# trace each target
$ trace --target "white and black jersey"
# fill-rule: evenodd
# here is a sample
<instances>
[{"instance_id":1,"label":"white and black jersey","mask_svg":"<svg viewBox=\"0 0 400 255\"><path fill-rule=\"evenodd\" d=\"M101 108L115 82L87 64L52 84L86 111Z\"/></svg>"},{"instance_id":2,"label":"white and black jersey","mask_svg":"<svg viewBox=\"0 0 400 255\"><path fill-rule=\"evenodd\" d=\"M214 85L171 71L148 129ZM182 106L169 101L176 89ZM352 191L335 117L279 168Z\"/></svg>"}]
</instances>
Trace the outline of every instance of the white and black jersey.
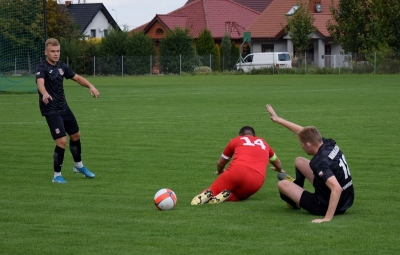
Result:
<instances>
[{"instance_id":1,"label":"white and black jersey","mask_svg":"<svg viewBox=\"0 0 400 255\"><path fill-rule=\"evenodd\" d=\"M37 66L36 75L36 81L40 78L44 78L44 85L46 90L53 100L49 100L49 104L45 104L42 99L43 95L38 91L39 95L39 104L41 113L43 116L47 115L58 114L64 112L69 109L66 100L63 85L63 78L70 79L75 76L75 72L65 64L59 60L54 67L45 60Z\"/></svg>"},{"instance_id":2,"label":"white and black jersey","mask_svg":"<svg viewBox=\"0 0 400 255\"><path fill-rule=\"evenodd\" d=\"M350 173L349 167L342 152L336 144L335 140L323 138L323 144L319 149L310 162L310 166L315 176L313 185L315 188L315 194L318 200L321 204L328 205L329 203L331 190L329 188L325 183L328 178L334 175L343 189L336 211L344 211L352 205L354 200L354 192L352 180Z\"/></svg>"}]
</instances>

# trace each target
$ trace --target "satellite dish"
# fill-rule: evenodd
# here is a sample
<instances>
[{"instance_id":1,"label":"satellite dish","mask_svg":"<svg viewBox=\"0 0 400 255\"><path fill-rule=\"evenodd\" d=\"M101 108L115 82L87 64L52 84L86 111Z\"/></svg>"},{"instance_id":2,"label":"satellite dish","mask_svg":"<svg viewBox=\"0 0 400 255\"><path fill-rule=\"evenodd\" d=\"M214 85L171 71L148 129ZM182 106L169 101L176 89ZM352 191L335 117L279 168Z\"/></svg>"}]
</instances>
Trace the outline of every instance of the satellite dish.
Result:
<instances>
[{"instance_id":1,"label":"satellite dish","mask_svg":"<svg viewBox=\"0 0 400 255\"><path fill-rule=\"evenodd\" d=\"M319 3L317 4L316 5L316 10L318 13L322 12L322 7L320 3Z\"/></svg>"}]
</instances>

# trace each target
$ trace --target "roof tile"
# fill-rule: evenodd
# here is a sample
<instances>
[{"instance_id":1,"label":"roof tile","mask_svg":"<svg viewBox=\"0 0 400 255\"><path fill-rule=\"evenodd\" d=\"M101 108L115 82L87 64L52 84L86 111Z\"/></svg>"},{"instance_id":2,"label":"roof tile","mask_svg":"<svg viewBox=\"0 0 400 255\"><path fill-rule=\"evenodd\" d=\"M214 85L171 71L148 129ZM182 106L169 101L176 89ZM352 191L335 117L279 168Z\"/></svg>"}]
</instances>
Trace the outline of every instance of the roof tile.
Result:
<instances>
[{"instance_id":1,"label":"roof tile","mask_svg":"<svg viewBox=\"0 0 400 255\"><path fill-rule=\"evenodd\" d=\"M261 13L262 12L267 8L267 6L274 0L233 0L233 1L238 3L249 8ZM197 0L188 0L185 5L186 5L195 1Z\"/></svg>"},{"instance_id":2,"label":"roof tile","mask_svg":"<svg viewBox=\"0 0 400 255\"><path fill-rule=\"evenodd\" d=\"M189 28L191 34L195 39L203 29L207 28L211 33L214 38L222 38L227 31L233 40L242 38L243 33L260 14L260 13L249 8L241 5L231 0L196 0L180 8L165 15L157 15L144 29L149 28L155 19L159 19L171 30L177 27L185 27Z\"/></svg>"},{"instance_id":3,"label":"roof tile","mask_svg":"<svg viewBox=\"0 0 400 255\"><path fill-rule=\"evenodd\" d=\"M287 25L286 15L291 8L297 4L297 0L274 0L265 10L251 25L247 30L251 32L251 38L272 38L276 39L281 33L282 35L283 27ZM329 33L326 26L327 21L332 18L329 9L331 4L331 0L320 0L322 7L322 13L314 13L315 20L314 25L321 34L326 37L330 37ZM333 0L336 5L339 0Z\"/></svg>"},{"instance_id":4,"label":"roof tile","mask_svg":"<svg viewBox=\"0 0 400 255\"><path fill-rule=\"evenodd\" d=\"M178 27L184 29L186 26L187 28L188 20L188 16L184 15L185 16L171 15L157 15L164 24L168 27Z\"/></svg>"},{"instance_id":5,"label":"roof tile","mask_svg":"<svg viewBox=\"0 0 400 255\"><path fill-rule=\"evenodd\" d=\"M79 27L81 33L83 33L88 26L92 21L98 12L100 11L104 14L108 21L115 29L119 29L118 25L109 13L108 11L102 3L86 3L84 4L71 4L67 6L63 5L65 4L60 4L61 6L65 6L67 11L74 21Z\"/></svg>"}]
</instances>

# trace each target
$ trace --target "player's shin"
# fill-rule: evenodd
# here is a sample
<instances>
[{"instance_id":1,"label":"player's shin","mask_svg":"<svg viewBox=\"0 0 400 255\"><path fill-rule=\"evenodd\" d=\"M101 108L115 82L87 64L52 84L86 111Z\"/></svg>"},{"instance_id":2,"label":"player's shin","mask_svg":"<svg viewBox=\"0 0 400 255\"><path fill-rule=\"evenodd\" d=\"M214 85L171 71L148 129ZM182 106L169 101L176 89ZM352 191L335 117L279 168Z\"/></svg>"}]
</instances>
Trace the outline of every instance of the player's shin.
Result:
<instances>
[{"instance_id":1,"label":"player's shin","mask_svg":"<svg viewBox=\"0 0 400 255\"><path fill-rule=\"evenodd\" d=\"M64 149L60 147L56 146L55 149L53 156L54 170L55 173L60 173L61 171L62 166L64 158L65 149Z\"/></svg>"},{"instance_id":2,"label":"player's shin","mask_svg":"<svg viewBox=\"0 0 400 255\"><path fill-rule=\"evenodd\" d=\"M295 178L294 183L303 188L304 187L305 177L297 168L295 168L296 180Z\"/></svg>"},{"instance_id":3,"label":"player's shin","mask_svg":"<svg viewBox=\"0 0 400 255\"><path fill-rule=\"evenodd\" d=\"M74 162L81 162L81 145L80 140L74 141L70 140L70 150L74 160Z\"/></svg>"},{"instance_id":4,"label":"player's shin","mask_svg":"<svg viewBox=\"0 0 400 255\"><path fill-rule=\"evenodd\" d=\"M281 199L285 201L286 203L287 201L287 205L292 208L295 209L300 209L296 204L295 202L285 195L281 193L280 194Z\"/></svg>"}]
</instances>

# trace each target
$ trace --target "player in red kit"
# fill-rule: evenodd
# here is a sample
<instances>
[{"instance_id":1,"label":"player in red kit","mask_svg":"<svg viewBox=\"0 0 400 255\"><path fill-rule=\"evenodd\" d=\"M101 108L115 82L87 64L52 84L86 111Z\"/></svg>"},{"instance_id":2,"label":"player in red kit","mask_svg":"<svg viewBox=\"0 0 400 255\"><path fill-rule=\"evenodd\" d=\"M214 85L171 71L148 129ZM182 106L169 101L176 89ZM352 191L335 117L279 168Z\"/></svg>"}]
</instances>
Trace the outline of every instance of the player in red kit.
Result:
<instances>
[{"instance_id":1,"label":"player in red kit","mask_svg":"<svg viewBox=\"0 0 400 255\"><path fill-rule=\"evenodd\" d=\"M217 170L215 174L219 175L209 188L193 198L191 205L199 205L207 203L212 204L220 203L226 201L233 201L235 202L247 199L254 194L262 187L265 180L267 167L270 161L277 172L285 172L282 168L281 162L273 150L263 138L257 137L253 128L249 126L245 126L239 130L239 135L231 140L226 147L217 163ZM232 161L226 169L224 169L226 165L232 158Z\"/></svg>"}]
</instances>

